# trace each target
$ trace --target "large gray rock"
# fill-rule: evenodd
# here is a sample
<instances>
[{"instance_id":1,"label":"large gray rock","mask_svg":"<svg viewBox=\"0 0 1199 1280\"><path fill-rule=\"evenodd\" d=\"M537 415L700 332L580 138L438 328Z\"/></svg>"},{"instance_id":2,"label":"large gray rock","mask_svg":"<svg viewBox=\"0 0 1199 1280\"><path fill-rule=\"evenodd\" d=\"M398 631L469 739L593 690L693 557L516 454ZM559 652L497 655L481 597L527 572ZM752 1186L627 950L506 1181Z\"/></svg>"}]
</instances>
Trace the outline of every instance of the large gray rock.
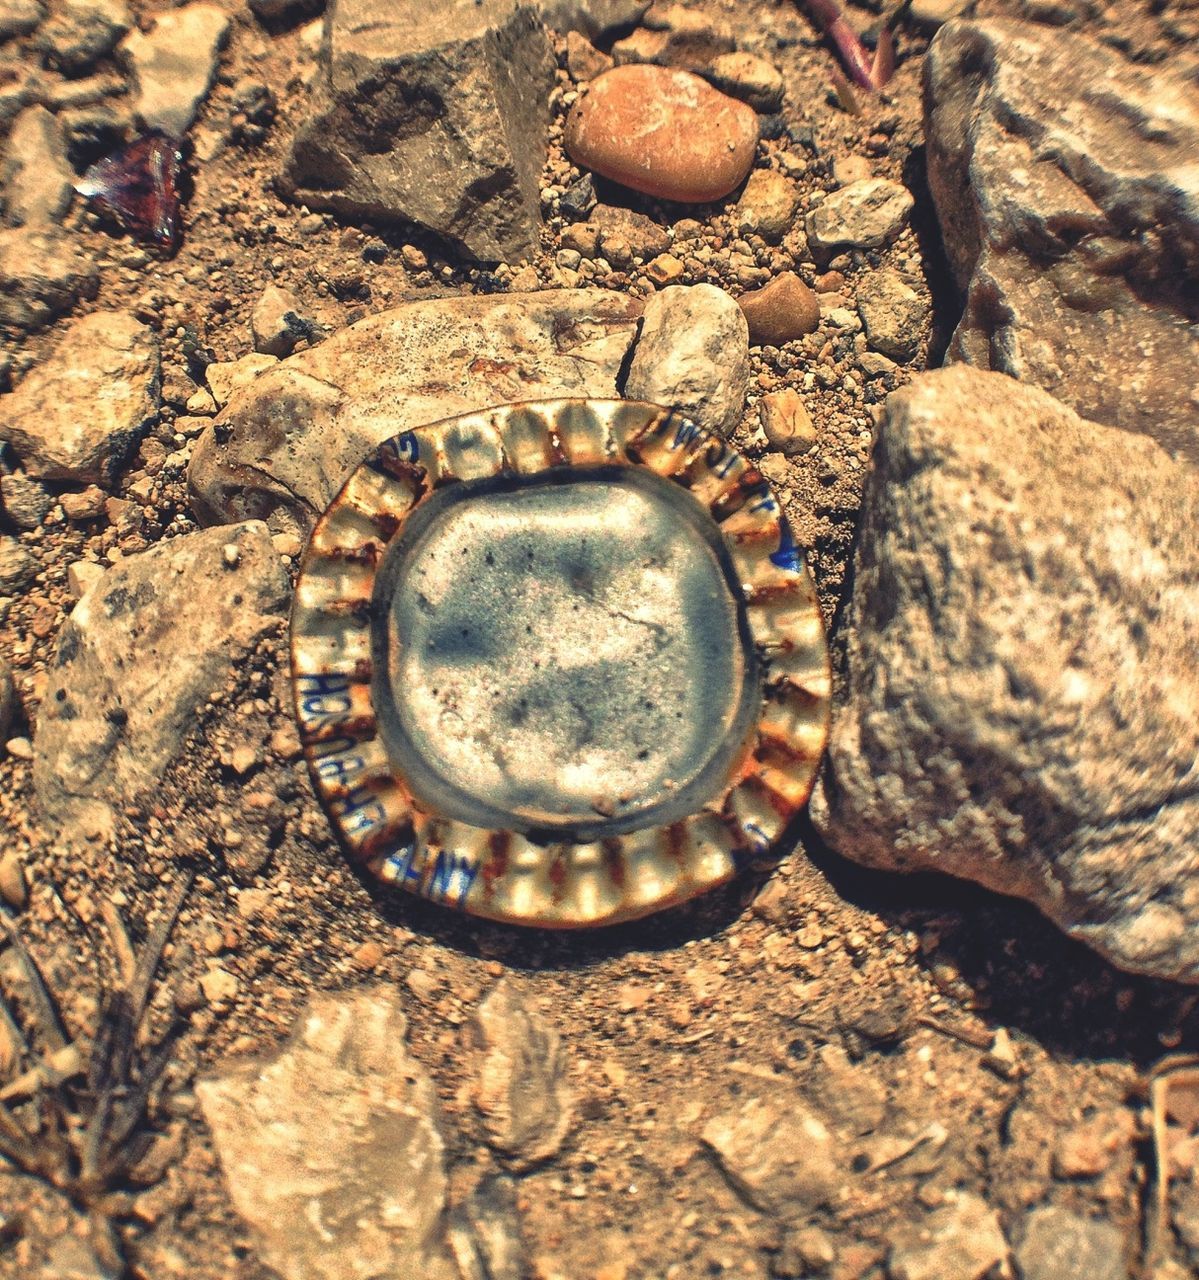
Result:
<instances>
[{"instance_id":1,"label":"large gray rock","mask_svg":"<svg viewBox=\"0 0 1199 1280\"><path fill-rule=\"evenodd\" d=\"M642 330L629 367L625 390L628 397L680 409L707 427L726 433L734 430L744 410L749 378L749 328L744 312L728 294L715 285L671 286L654 295L646 305Z\"/></svg>"},{"instance_id":2,"label":"large gray rock","mask_svg":"<svg viewBox=\"0 0 1199 1280\"><path fill-rule=\"evenodd\" d=\"M535 253L540 225L539 178L546 158L550 93L555 65L550 42L536 7L516 0L461 0L433 5L424 0L334 0L327 13L313 112L297 133L280 179L283 190L308 206L381 221L408 221L427 226L478 259L513 261Z\"/></svg>"},{"instance_id":3,"label":"large gray rock","mask_svg":"<svg viewBox=\"0 0 1199 1280\"><path fill-rule=\"evenodd\" d=\"M236 664L244 660L259 640L279 627L290 599L289 579L264 525L255 522L207 530L164 541L111 567L84 595L61 630L35 732L34 782L45 818L64 835L106 835L112 828L114 804L151 792L197 722L197 709L226 684Z\"/></svg>"},{"instance_id":4,"label":"large gray rock","mask_svg":"<svg viewBox=\"0 0 1199 1280\"><path fill-rule=\"evenodd\" d=\"M1049 391L1087 418L1153 436L1171 452L1199 463L1198 337L1193 289L1199 264L1199 88L1164 65L1136 66L1111 49L1062 30L1013 21L952 21L937 34L925 63L929 178L953 269L968 295L949 357L1011 374Z\"/></svg>"},{"instance_id":5,"label":"large gray rock","mask_svg":"<svg viewBox=\"0 0 1199 1280\"><path fill-rule=\"evenodd\" d=\"M146 125L180 137L189 129L216 75L219 55L228 35L230 19L218 5L200 1L161 13L148 33L136 29L123 40L119 52L132 71L136 89L135 98L137 111Z\"/></svg>"},{"instance_id":6,"label":"large gray rock","mask_svg":"<svg viewBox=\"0 0 1199 1280\"><path fill-rule=\"evenodd\" d=\"M460 1274L445 1242L447 1180L434 1086L407 1046L407 1022L393 989L380 989L314 996L301 1016L292 1040L270 1060L233 1063L218 1077L198 1082L196 1092L216 1146L234 1207L257 1233L262 1261L287 1280L380 1280L384 1277L459 1280Z\"/></svg>"},{"instance_id":7,"label":"large gray rock","mask_svg":"<svg viewBox=\"0 0 1199 1280\"><path fill-rule=\"evenodd\" d=\"M922 375L887 401L866 489L846 634L847 686L837 702L824 778L812 801L812 817L833 847L860 862L900 870L942 870L1030 900L1059 925L1126 969L1199 982L1199 609L1199 476L1144 437L1087 423L1045 393L997 374L956 366Z\"/></svg>"},{"instance_id":8,"label":"large gray rock","mask_svg":"<svg viewBox=\"0 0 1199 1280\"><path fill-rule=\"evenodd\" d=\"M306 532L367 452L395 433L470 410L513 401L568 395L615 397L617 376L636 329L641 304L614 293L594 289L487 297L460 297L410 303L371 317L276 365L236 394L198 443L188 473L196 510L208 523L262 517L276 530Z\"/></svg>"},{"instance_id":9,"label":"large gray rock","mask_svg":"<svg viewBox=\"0 0 1199 1280\"><path fill-rule=\"evenodd\" d=\"M159 412L160 353L154 333L126 311L93 313L71 324L49 357L30 372L12 392L0 398L0 439L11 444L29 475L37 478L76 481L110 481Z\"/></svg>"},{"instance_id":10,"label":"large gray rock","mask_svg":"<svg viewBox=\"0 0 1199 1280\"><path fill-rule=\"evenodd\" d=\"M481 1005L476 1016L475 1033L484 1053L475 1090L475 1102L484 1120L490 1142L518 1168L529 1168L557 1153L573 1121L572 1091L567 1077L568 1057L557 1030L532 1010L510 980L502 979Z\"/></svg>"}]
</instances>

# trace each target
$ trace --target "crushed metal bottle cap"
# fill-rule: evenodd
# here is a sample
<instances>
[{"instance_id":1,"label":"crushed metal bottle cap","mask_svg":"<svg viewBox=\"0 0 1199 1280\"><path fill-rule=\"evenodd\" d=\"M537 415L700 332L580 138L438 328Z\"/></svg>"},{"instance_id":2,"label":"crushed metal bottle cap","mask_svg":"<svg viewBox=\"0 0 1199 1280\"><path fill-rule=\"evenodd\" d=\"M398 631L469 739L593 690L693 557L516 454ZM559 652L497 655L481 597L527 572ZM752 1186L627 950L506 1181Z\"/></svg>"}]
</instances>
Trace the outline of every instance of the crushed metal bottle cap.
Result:
<instances>
[{"instance_id":1,"label":"crushed metal bottle cap","mask_svg":"<svg viewBox=\"0 0 1199 1280\"><path fill-rule=\"evenodd\" d=\"M361 464L317 523L301 567L292 616L292 662L297 718L316 788L351 856L385 881L480 916L532 926L573 927L614 923L679 903L730 878L745 861L768 851L807 798L827 736L830 678L823 624L812 583L779 505L759 473L717 436L676 413L645 403L575 399L512 405L463 415L395 436Z\"/></svg>"}]
</instances>

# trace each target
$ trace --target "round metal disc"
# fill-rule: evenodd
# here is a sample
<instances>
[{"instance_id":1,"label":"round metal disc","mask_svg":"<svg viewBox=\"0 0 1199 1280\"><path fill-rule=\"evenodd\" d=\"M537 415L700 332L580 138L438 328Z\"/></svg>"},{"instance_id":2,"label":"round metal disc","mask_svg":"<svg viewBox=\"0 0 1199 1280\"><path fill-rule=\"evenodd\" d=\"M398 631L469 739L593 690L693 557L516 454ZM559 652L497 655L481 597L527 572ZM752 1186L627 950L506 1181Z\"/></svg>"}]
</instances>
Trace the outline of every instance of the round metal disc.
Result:
<instances>
[{"instance_id":1,"label":"round metal disc","mask_svg":"<svg viewBox=\"0 0 1199 1280\"><path fill-rule=\"evenodd\" d=\"M389 440L358 468L317 524L303 563L292 617L292 657L298 720L318 792L350 852L384 879L474 913L518 923L571 926L614 922L676 903L729 878L746 858L765 852L807 797L827 732L829 675L822 623L811 582L776 502L759 474L717 437L674 413L636 402L568 400L502 407L437 423Z\"/></svg>"}]
</instances>

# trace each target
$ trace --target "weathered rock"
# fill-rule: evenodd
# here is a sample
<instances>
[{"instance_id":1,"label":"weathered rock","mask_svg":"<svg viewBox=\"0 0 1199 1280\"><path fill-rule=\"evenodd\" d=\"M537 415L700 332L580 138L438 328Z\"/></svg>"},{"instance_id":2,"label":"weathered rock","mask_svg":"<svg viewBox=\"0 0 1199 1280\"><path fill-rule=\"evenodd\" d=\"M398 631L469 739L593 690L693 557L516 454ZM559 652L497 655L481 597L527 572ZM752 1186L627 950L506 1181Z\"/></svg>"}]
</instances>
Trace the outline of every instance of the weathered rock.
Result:
<instances>
[{"instance_id":1,"label":"weathered rock","mask_svg":"<svg viewBox=\"0 0 1199 1280\"><path fill-rule=\"evenodd\" d=\"M119 53L129 66L136 85L136 107L146 126L159 128L175 136L182 136L193 123L200 105L215 79L220 52L228 38L229 18L219 6L202 0L160 13L148 34L135 29L122 43Z\"/></svg>"},{"instance_id":2,"label":"weathered rock","mask_svg":"<svg viewBox=\"0 0 1199 1280\"><path fill-rule=\"evenodd\" d=\"M597 229L597 251L615 265L627 267L634 257L646 261L668 251L671 246L670 238L664 229L646 215L622 207L597 204L591 212L588 223Z\"/></svg>"},{"instance_id":3,"label":"weathered rock","mask_svg":"<svg viewBox=\"0 0 1199 1280\"><path fill-rule=\"evenodd\" d=\"M1064 1208L1046 1205L1034 1209L1028 1216L1016 1248L1016 1258L1022 1280L1128 1280L1129 1268L1126 1259L1126 1238L1111 1222L1085 1218Z\"/></svg>"},{"instance_id":4,"label":"weathered rock","mask_svg":"<svg viewBox=\"0 0 1199 1280\"><path fill-rule=\"evenodd\" d=\"M275 285L268 285L251 314L251 328L255 351L281 357L289 355L300 342L309 338L314 334L314 324L304 316L301 304L293 294Z\"/></svg>"},{"instance_id":5,"label":"weathered rock","mask_svg":"<svg viewBox=\"0 0 1199 1280\"><path fill-rule=\"evenodd\" d=\"M209 522L261 516L277 531L306 531L365 454L392 434L448 416L499 403L563 395L616 396L616 380L635 331L641 304L608 291L575 290L521 295L443 299L412 303L372 316L289 358L236 395L195 447L188 478L199 513Z\"/></svg>"},{"instance_id":6,"label":"weathered rock","mask_svg":"<svg viewBox=\"0 0 1199 1280\"><path fill-rule=\"evenodd\" d=\"M0 439L11 444L31 477L47 479L110 481L157 415L159 406L160 363L158 345L153 333L128 312L98 312L73 322L48 358L30 372L12 392L0 398Z\"/></svg>"},{"instance_id":7,"label":"weathered rock","mask_svg":"<svg viewBox=\"0 0 1199 1280\"><path fill-rule=\"evenodd\" d=\"M934 30L952 19L970 12L974 9L977 0L913 0L909 10L911 18L921 26Z\"/></svg>"},{"instance_id":8,"label":"weathered rock","mask_svg":"<svg viewBox=\"0 0 1199 1280\"><path fill-rule=\"evenodd\" d=\"M0 596L17 594L31 582L37 572L38 565L34 557L16 538L0 535Z\"/></svg>"},{"instance_id":9,"label":"weathered rock","mask_svg":"<svg viewBox=\"0 0 1199 1280\"><path fill-rule=\"evenodd\" d=\"M17 330L33 330L45 326L56 316L68 311L80 300L95 298L99 288L99 271L94 262L78 248L73 239L58 230L24 227L0 229L0 325Z\"/></svg>"},{"instance_id":10,"label":"weathered rock","mask_svg":"<svg viewBox=\"0 0 1199 1280\"><path fill-rule=\"evenodd\" d=\"M72 202L74 174L67 161L62 127L54 116L41 105L27 107L16 119L8 140L3 169L4 209L6 219L15 226L36 225L60 221Z\"/></svg>"},{"instance_id":11,"label":"weathered rock","mask_svg":"<svg viewBox=\"0 0 1199 1280\"><path fill-rule=\"evenodd\" d=\"M1143 437L1086 423L1043 392L997 375L958 366L922 375L888 400L864 500L848 625L847 693L835 710L825 775L812 800L812 816L833 847L863 863L904 870L938 869L1032 901L1061 927L1126 969L1199 982L1199 801L1192 783L1199 746L1199 678L1193 658L1199 650L1199 476Z\"/></svg>"},{"instance_id":12,"label":"weathered rock","mask_svg":"<svg viewBox=\"0 0 1199 1280\"><path fill-rule=\"evenodd\" d=\"M0 656L0 742L6 740L13 721L16 703L11 672L5 660Z\"/></svg>"},{"instance_id":13,"label":"weathered rock","mask_svg":"<svg viewBox=\"0 0 1199 1280\"><path fill-rule=\"evenodd\" d=\"M549 94L554 82L554 57L536 10L512 0L488 0L473 6L430 5L423 0L335 0L327 13L314 111L297 134L281 178L284 190L309 206L382 221L406 220L427 226L481 260L514 260L533 255L540 225L539 181L546 154Z\"/></svg>"},{"instance_id":14,"label":"weathered rock","mask_svg":"<svg viewBox=\"0 0 1199 1280\"><path fill-rule=\"evenodd\" d=\"M476 1013L475 1033L484 1051L475 1088L475 1102L483 1118L491 1144L518 1169L528 1169L558 1153L573 1120L573 1096L567 1075L568 1059L559 1032L528 1007L513 983L504 979L493 989Z\"/></svg>"},{"instance_id":15,"label":"weathered rock","mask_svg":"<svg viewBox=\"0 0 1199 1280\"><path fill-rule=\"evenodd\" d=\"M111 805L151 791L195 725L197 708L219 689L260 639L278 627L289 602L289 580L264 525L252 522L229 528L202 531L162 542L113 566L81 601L62 628L36 730L34 780L44 815L62 831L106 834L112 823Z\"/></svg>"},{"instance_id":16,"label":"weathered rock","mask_svg":"<svg viewBox=\"0 0 1199 1280\"><path fill-rule=\"evenodd\" d=\"M458 1200L451 1212L449 1227L449 1237L463 1280L524 1280L531 1272L521 1231L516 1179L503 1174L492 1174L481 1179L467 1197Z\"/></svg>"},{"instance_id":17,"label":"weathered rock","mask_svg":"<svg viewBox=\"0 0 1199 1280\"><path fill-rule=\"evenodd\" d=\"M808 452L816 442L817 432L801 395L791 387L764 395L759 406L761 424L770 446L788 456L797 456Z\"/></svg>"},{"instance_id":18,"label":"weathered rock","mask_svg":"<svg viewBox=\"0 0 1199 1280\"><path fill-rule=\"evenodd\" d=\"M888 1276L893 1280L982 1280L1008 1261L1009 1249L996 1213L977 1195L960 1193L956 1201L932 1213L923 1222L907 1228L893 1244L888 1262Z\"/></svg>"},{"instance_id":19,"label":"weathered rock","mask_svg":"<svg viewBox=\"0 0 1199 1280\"><path fill-rule=\"evenodd\" d=\"M786 1218L804 1218L836 1195L846 1176L838 1161L838 1141L819 1117L796 1096L774 1092L740 1099L734 1107L710 1120L703 1130L701 1137L738 1193L757 1209Z\"/></svg>"},{"instance_id":20,"label":"weathered rock","mask_svg":"<svg viewBox=\"0 0 1199 1280\"><path fill-rule=\"evenodd\" d=\"M255 379L268 370L274 368L279 358L261 351L245 355L234 361L219 361L209 364L205 370L205 377L212 400L216 406L223 407L239 391L253 383ZM188 407L190 411L193 397L189 397ZM208 406L204 406L206 411L212 411Z\"/></svg>"},{"instance_id":21,"label":"weathered rock","mask_svg":"<svg viewBox=\"0 0 1199 1280\"><path fill-rule=\"evenodd\" d=\"M39 527L54 504L55 499L43 486L21 473L0 474L0 512L18 528L24 530L31 530Z\"/></svg>"},{"instance_id":22,"label":"weathered rock","mask_svg":"<svg viewBox=\"0 0 1199 1280\"><path fill-rule=\"evenodd\" d=\"M894 270L883 268L865 275L857 289L857 305L870 347L896 360L909 360L916 355L928 321L929 307L926 298L914 289Z\"/></svg>"},{"instance_id":23,"label":"weathered rock","mask_svg":"<svg viewBox=\"0 0 1199 1280\"><path fill-rule=\"evenodd\" d=\"M111 51L131 25L130 14L124 0L61 0L52 16L37 31L35 43L52 64L71 74L77 74L85 70L95 61Z\"/></svg>"},{"instance_id":24,"label":"weathered rock","mask_svg":"<svg viewBox=\"0 0 1199 1280\"><path fill-rule=\"evenodd\" d=\"M1165 65L1144 68L1080 35L1012 21L957 21L939 31L925 63L929 177L952 267L967 293L966 307L950 348L950 358L998 370L1043 387L1089 419L1151 435L1171 452L1199 464L1199 406L1194 389L1199 347L1193 286L1199 262L1199 87Z\"/></svg>"},{"instance_id":25,"label":"weathered rock","mask_svg":"<svg viewBox=\"0 0 1199 1280\"><path fill-rule=\"evenodd\" d=\"M711 429L726 433L733 431L743 412L749 377L748 326L742 310L732 298L717 286L702 284L691 286L673 286L662 290L646 303L641 333L630 364L625 390L627 396L679 409Z\"/></svg>"},{"instance_id":26,"label":"weathered rock","mask_svg":"<svg viewBox=\"0 0 1199 1280\"><path fill-rule=\"evenodd\" d=\"M647 63L699 72L705 71L720 55L731 53L736 44L731 26L725 19L715 18L681 4L654 3L645 15L641 27L613 46L612 55L616 64Z\"/></svg>"},{"instance_id":27,"label":"weathered rock","mask_svg":"<svg viewBox=\"0 0 1199 1280\"><path fill-rule=\"evenodd\" d=\"M878 248L893 240L907 224L914 202L911 193L900 184L886 178L871 178L854 182L829 194L807 216L807 235L812 248L825 251L839 247Z\"/></svg>"},{"instance_id":28,"label":"weathered rock","mask_svg":"<svg viewBox=\"0 0 1199 1280\"><path fill-rule=\"evenodd\" d=\"M746 292L737 299L748 323L750 340L753 344L778 346L814 331L819 327L821 316L819 300L810 288L793 272L781 272L762 288Z\"/></svg>"},{"instance_id":29,"label":"weathered rock","mask_svg":"<svg viewBox=\"0 0 1199 1280\"><path fill-rule=\"evenodd\" d=\"M39 0L5 0L0 6L0 41L6 40L33 32L45 16L45 9Z\"/></svg>"},{"instance_id":30,"label":"weathered rock","mask_svg":"<svg viewBox=\"0 0 1199 1280\"><path fill-rule=\"evenodd\" d=\"M639 21L649 7L649 0L538 0L546 24L552 29L561 32L577 31L593 40L598 40L620 28L631 26Z\"/></svg>"},{"instance_id":31,"label":"weathered rock","mask_svg":"<svg viewBox=\"0 0 1199 1280\"><path fill-rule=\"evenodd\" d=\"M572 30L566 37L566 61L569 74L576 83L588 82L611 68L614 62L609 55L598 49L583 35Z\"/></svg>"},{"instance_id":32,"label":"weathered rock","mask_svg":"<svg viewBox=\"0 0 1199 1280\"><path fill-rule=\"evenodd\" d=\"M738 201L735 214L738 229L742 234L757 233L769 243L778 243L794 223L800 199L798 187L793 181L777 171L760 169L752 172Z\"/></svg>"},{"instance_id":33,"label":"weathered rock","mask_svg":"<svg viewBox=\"0 0 1199 1280\"><path fill-rule=\"evenodd\" d=\"M738 186L752 166L760 130L754 110L711 87L706 81L688 72L646 65L616 67L595 79L570 112L563 141L574 162L635 190L666 199L697 203L720 199Z\"/></svg>"},{"instance_id":34,"label":"weathered rock","mask_svg":"<svg viewBox=\"0 0 1199 1280\"><path fill-rule=\"evenodd\" d=\"M231 1063L220 1076L198 1082L195 1090L214 1141L234 1207L256 1233L263 1261L287 1280L375 1280L379 1277L419 1276L424 1280L460 1280L444 1238L447 1183L434 1084L407 1048L407 1025L397 994L389 988L315 996L300 1017L292 1041L270 1060Z\"/></svg>"},{"instance_id":35,"label":"weathered rock","mask_svg":"<svg viewBox=\"0 0 1199 1280\"><path fill-rule=\"evenodd\" d=\"M759 112L768 114L780 111L784 96L784 81L779 69L762 58L744 51L723 53L714 59L704 72L707 78L722 91L746 103Z\"/></svg>"},{"instance_id":36,"label":"weathered rock","mask_svg":"<svg viewBox=\"0 0 1199 1280\"><path fill-rule=\"evenodd\" d=\"M585 174L568 186L559 199L559 210L563 218L576 219L588 217L596 207L597 199L591 174Z\"/></svg>"}]
</instances>

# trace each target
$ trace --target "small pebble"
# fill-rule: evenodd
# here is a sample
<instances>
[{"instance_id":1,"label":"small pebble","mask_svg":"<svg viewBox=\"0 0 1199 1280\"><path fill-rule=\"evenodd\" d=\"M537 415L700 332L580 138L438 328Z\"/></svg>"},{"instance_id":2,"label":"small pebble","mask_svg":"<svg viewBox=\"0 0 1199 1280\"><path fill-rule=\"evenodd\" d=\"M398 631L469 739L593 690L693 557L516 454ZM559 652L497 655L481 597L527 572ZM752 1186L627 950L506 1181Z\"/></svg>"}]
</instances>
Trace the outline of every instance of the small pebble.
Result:
<instances>
[{"instance_id":1,"label":"small pebble","mask_svg":"<svg viewBox=\"0 0 1199 1280\"><path fill-rule=\"evenodd\" d=\"M19 911L24 909L28 900L28 887L22 861L16 851L10 849L0 857L0 896L12 908Z\"/></svg>"},{"instance_id":2,"label":"small pebble","mask_svg":"<svg viewBox=\"0 0 1199 1280\"><path fill-rule=\"evenodd\" d=\"M751 344L778 346L814 331L820 324L820 305L812 291L794 272L783 272L763 287L740 295L738 302L748 321Z\"/></svg>"},{"instance_id":3,"label":"small pebble","mask_svg":"<svg viewBox=\"0 0 1199 1280\"><path fill-rule=\"evenodd\" d=\"M791 387L763 396L759 406L761 424L770 446L788 456L796 456L808 452L817 441L817 432L801 395Z\"/></svg>"},{"instance_id":4,"label":"small pebble","mask_svg":"<svg viewBox=\"0 0 1199 1280\"><path fill-rule=\"evenodd\" d=\"M758 119L751 108L711 87L706 81L688 72L649 65L618 66L598 77L570 111L564 139L568 154L576 163L635 190L665 199L698 203L720 199L738 187L752 165L759 135Z\"/></svg>"},{"instance_id":5,"label":"small pebble","mask_svg":"<svg viewBox=\"0 0 1199 1280\"><path fill-rule=\"evenodd\" d=\"M752 173L737 204L735 214L737 227L741 234L758 233L769 243L777 243L793 226L800 199L798 187L791 179L774 170L760 169Z\"/></svg>"}]
</instances>

